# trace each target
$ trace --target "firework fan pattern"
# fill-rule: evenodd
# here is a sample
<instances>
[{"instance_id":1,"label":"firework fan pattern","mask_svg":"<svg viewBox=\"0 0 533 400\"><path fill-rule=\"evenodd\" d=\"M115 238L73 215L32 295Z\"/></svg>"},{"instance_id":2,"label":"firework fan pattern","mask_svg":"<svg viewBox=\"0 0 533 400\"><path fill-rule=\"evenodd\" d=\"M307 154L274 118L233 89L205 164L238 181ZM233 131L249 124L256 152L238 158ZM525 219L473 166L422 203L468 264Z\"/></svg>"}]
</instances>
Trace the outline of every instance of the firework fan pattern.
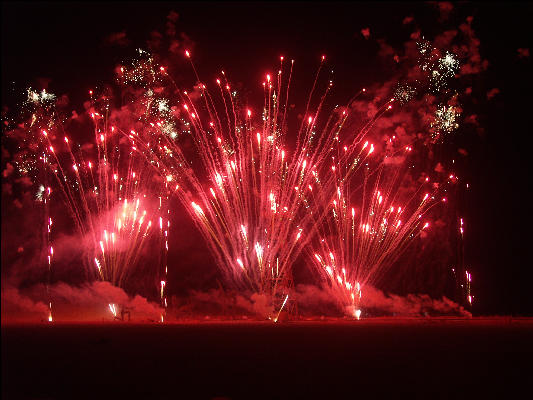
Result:
<instances>
[{"instance_id":1,"label":"firework fan pattern","mask_svg":"<svg viewBox=\"0 0 533 400\"><path fill-rule=\"evenodd\" d=\"M295 149L290 152L286 119L292 66L285 67L282 58L276 77L267 75L263 84L265 104L259 113L242 106L223 72L216 82L217 96L213 96L199 78L193 93L178 89L168 75L164 67L158 66L149 55L129 68L121 67L119 74L125 82L144 80L144 100L148 117L141 129L125 131L134 145L173 186L175 193L203 235L219 266L229 281L240 288L279 299L284 304L294 261L316 232L317 226L327 211L325 207L334 196L337 182L329 172L335 157L333 150L340 139L344 123L348 117L346 109L337 108L328 114L322 111L331 83L318 98L313 111L311 105L323 59L311 90L304 117L297 132ZM360 168L363 160L372 154L374 147L363 139L375 120L390 108L391 100L384 103L377 114L356 134L351 134L341 161L347 166L344 180ZM163 93L156 87L166 81L173 84L177 98L173 100L154 93ZM185 146L189 138L195 150L192 155Z\"/></svg>"},{"instance_id":2,"label":"firework fan pattern","mask_svg":"<svg viewBox=\"0 0 533 400\"><path fill-rule=\"evenodd\" d=\"M428 211L437 204L435 200L438 190L432 188L428 177L413 191L407 194L401 183L406 171L400 166L383 163L374 169L366 167L362 184L354 188L347 183L339 184L336 197L330 204L328 217L323 219L319 227L319 234L307 251L326 288L338 305L349 316L359 318L361 314L361 302L364 286L369 285L377 287L386 272L398 259L412 241L424 230L429 228L430 224L425 217ZM406 157L412 149L407 146L404 151Z\"/></svg>"},{"instance_id":3,"label":"firework fan pattern","mask_svg":"<svg viewBox=\"0 0 533 400\"><path fill-rule=\"evenodd\" d=\"M166 182L154 178L154 175L123 137L116 132L114 127L108 125L105 117L94 111L91 115L94 125L94 143L72 144L68 137L64 136L62 142L58 137L63 128L59 122L50 123L49 128L40 130L40 139L44 144L43 157L69 214L74 222L84 251L84 263L90 277L95 277L123 288L129 275L136 268L149 243L158 242L161 249L159 256L159 263L164 262L164 255L168 250L168 218Z\"/></svg>"}]
</instances>

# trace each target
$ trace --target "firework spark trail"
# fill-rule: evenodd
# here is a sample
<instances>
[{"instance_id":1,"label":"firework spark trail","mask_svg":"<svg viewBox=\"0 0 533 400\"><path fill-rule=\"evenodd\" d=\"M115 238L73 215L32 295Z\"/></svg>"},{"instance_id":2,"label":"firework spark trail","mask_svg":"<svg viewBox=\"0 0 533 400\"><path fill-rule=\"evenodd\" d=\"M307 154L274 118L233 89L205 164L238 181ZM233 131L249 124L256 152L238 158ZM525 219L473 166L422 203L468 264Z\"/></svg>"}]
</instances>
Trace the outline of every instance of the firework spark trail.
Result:
<instances>
[{"instance_id":1,"label":"firework spark trail","mask_svg":"<svg viewBox=\"0 0 533 400\"><path fill-rule=\"evenodd\" d=\"M49 292L49 287L51 278L52 266L53 250L51 237L52 231L53 220L50 214L50 205L51 189L48 185L45 190L43 195L44 211L44 217L46 221L46 242L49 254L47 256L47 262L48 266L46 287L47 295L49 302L49 310L48 321L53 323L52 307L52 303ZM43 155L43 161L46 165L47 159Z\"/></svg>"},{"instance_id":2,"label":"firework spark trail","mask_svg":"<svg viewBox=\"0 0 533 400\"><path fill-rule=\"evenodd\" d=\"M41 197L44 207L44 216L46 227L45 234L44 232L46 246L48 254L47 255L47 276L46 289L49 306L48 321L53 323L52 303L49 291L52 269L53 250L52 241L52 232L53 220L51 216L50 210L51 188L48 184L48 177L45 173L45 178L46 187L41 184L42 190ZM43 153L42 159L45 169L48 161L45 155Z\"/></svg>"},{"instance_id":3,"label":"firework spark trail","mask_svg":"<svg viewBox=\"0 0 533 400\"><path fill-rule=\"evenodd\" d=\"M474 298L471 291L472 274L468 270L465 264L465 255L464 251L465 239L465 222L463 217L459 217L457 222L458 224L458 231L460 243L460 253L458 261L459 272L464 272L464 274L458 281L461 288L462 294L468 303L471 308ZM451 268L455 276L456 275L455 268ZM468 188L468 183L466 187Z\"/></svg>"},{"instance_id":4,"label":"firework spark trail","mask_svg":"<svg viewBox=\"0 0 533 400\"><path fill-rule=\"evenodd\" d=\"M277 322L282 311L288 299L289 295L287 294L276 316L273 320L273 322Z\"/></svg>"},{"instance_id":5,"label":"firework spark trail","mask_svg":"<svg viewBox=\"0 0 533 400\"><path fill-rule=\"evenodd\" d=\"M164 207L160 199L158 208L154 206L155 200L152 193L162 192L166 184L154 183L151 171L129 146L121 145L120 140L122 136L117 133L113 127L109 128L105 119L99 113L92 113L97 153L96 157L88 162L80 146L75 156L68 137L64 136L63 153L59 145L54 145L48 131L43 130L42 135L48 143L47 150L48 168L52 171L65 205L74 221L79 234L90 242L85 244L85 264L89 271L96 271L98 278L120 287L124 285L128 276L138 264L143 251L154 235L152 225L160 215L160 239L165 243L164 256L168 248L168 216L161 215ZM167 218L167 228L163 229L162 223L163 217ZM60 127L52 127L59 131Z\"/></svg>"},{"instance_id":6,"label":"firework spark trail","mask_svg":"<svg viewBox=\"0 0 533 400\"><path fill-rule=\"evenodd\" d=\"M473 297L472 293L471 292L471 286L472 276L470 272L469 271L465 271L466 279L465 278L466 286L466 296L470 306L472 305Z\"/></svg>"},{"instance_id":7,"label":"firework spark trail","mask_svg":"<svg viewBox=\"0 0 533 400\"><path fill-rule=\"evenodd\" d=\"M168 248L169 250L168 240L170 225L170 214L169 201L168 180L165 183L165 191L164 195L159 196L159 202L158 211L159 217L160 241L161 251L163 255L161 265L164 269L160 273L161 280L160 281L160 295L161 305L165 311L168 307L168 303L166 293L166 286L168 279ZM161 322L164 322L165 314L161 314Z\"/></svg>"},{"instance_id":8,"label":"firework spark trail","mask_svg":"<svg viewBox=\"0 0 533 400\"><path fill-rule=\"evenodd\" d=\"M314 112L309 112L320 67L307 106L306 116L299 127L296 148L292 152L288 150L286 116L290 79L284 88L283 59L276 80L267 75L264 84L265 103L258 119L256 113L241 106L224 73L216 82L220 97L214 98L200 80L196 87L195 100L187 91L179 90L163 68L148 63L153 73L122 71L125 76L150 76L148 86L168 79L180 94L175 106L181 114L187 137L193 141L197 154L191 157L177 139L170 135L166 127L176 125L163 115L152 115L142 131L124 131L138 150L165 176L175 184L176 195L191 216L204 237L218 264L229 280L240 287L273 297L282 296L290 276L292 264L316 231L318 223L327 213L325 204L329 204L335 193L337 182L329 172L332 149L339 138L349 113L336 108L333 112L327 114L322 111L331 83L320 98ZM392 99L382 105L374 117L356 134L352 134L340 159L347 167L344 179L360 169L365 159L371 155L374 149L373 144L361 143L375 121L391 107ZM159 72L161 77L153 78Z\"/></svg>"},{"instance_id":9,"label":"firework spark trail","mask_svg":"<svg viewBox=\"0 0 533 400\"><path fill-rule=\"evenodd\" d=\"M402 168L380 164L373 169L368 167L362 184L354 189L348 181L339 180L336 197L329 206L330 217L322 220L319 226L319 234L307 252L323 281L338 304L350 315L359 319L361 311L359 306L364 286L370 284L375 286L406 248L421 232L429 227L429 223L423 217L436 203L435 198L436 192L422 194L423 187L429 184L428 179L407 199L402 199L400 195ZM412 150L408 145L405 149L406 156ZM345 168L341 165L337 165L335 171ZM354 201L358 206L349 204Z\"/></svg>"},{"instance_id":10,"label":"firework spark trail","mask_svg":"<svg viewBox=\"0 0 533 400\"><path fill-rule=\"evenodd\" d=\"M43 204L44 217L46 228L44 232L44 240L47 251L47 271L46 292L49 306L48 315L48 321L53 323L52 303L49 289L52 271L52 263L54 251L52 244L52 232L53 220L51 216L50 203L52 191L48 181L50 176L45 172L43 178L43 181L39 188L37 197ZM44 168L42 169L45 171L47 170L48 159L45 153L43 152L40 158L43 163Z\"/></svg>"}]
</instances>

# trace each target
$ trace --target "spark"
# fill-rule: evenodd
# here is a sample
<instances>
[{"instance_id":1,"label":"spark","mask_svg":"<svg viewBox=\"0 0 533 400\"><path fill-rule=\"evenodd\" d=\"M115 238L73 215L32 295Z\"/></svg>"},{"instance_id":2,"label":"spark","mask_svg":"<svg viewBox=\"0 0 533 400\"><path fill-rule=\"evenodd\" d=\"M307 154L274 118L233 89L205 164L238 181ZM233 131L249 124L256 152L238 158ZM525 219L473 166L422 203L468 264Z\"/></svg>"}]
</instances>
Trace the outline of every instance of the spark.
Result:
<instances>
[{"instance_id":1,"label":"spark","mask_svg":"<svg viewBox=\"0 0 533 400\"><path fill-rule=\"evenodd\" d=\"M437 108L435 113L434 118L430 125L433 130L433 137L436 138L441 135L453 133L459 126L458 121L461 115L461 113L458 107L442 105Z\"/></svg>"}]
</instances>

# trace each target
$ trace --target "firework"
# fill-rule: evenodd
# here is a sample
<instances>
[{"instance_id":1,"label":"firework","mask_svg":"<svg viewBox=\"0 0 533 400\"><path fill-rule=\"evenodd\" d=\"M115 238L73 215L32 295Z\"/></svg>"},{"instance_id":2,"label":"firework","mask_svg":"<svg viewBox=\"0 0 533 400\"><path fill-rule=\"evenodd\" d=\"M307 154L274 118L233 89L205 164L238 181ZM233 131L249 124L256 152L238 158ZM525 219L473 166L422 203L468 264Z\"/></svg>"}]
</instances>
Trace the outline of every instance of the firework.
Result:
<instances>
[{"instance_id":1,"label":"firework","mask_svg":"<svg viewBox=\"0 0 533 400\"><path fill-rule=\"evenodd\" d=\"M434 119L431 123L431 127L433 131L432 137L437 138L445 134L451 133L456 130L459 126L458 122L461 115L461 110L458 106L449 105L451 106L441 105L436 109Z\"/></svg>"},{"instance_id":2,"label":"firework","mask_svg":"<svg viewBox=\"0 0 533 400\"><path fill-rule=\"evenodd\" d=\"M394 93L394 97L400 104L404 104L410 101L416 94L416 89L413 87L407 84L399 84L396 89Z\"/></svg>"},{"instance_id":3,"label":"firework","mask_svg":"<svg viewBox=\"0 0 533 400\"><path fill-rule=\"evenodd\" d=\"M417 44L420 56L418 62L420 69L428 74L427 77L429 80L429 89L435 93L440 92L448 87L450 79L453 78L459 69L460 63L456 55L448 51L443 52L435 47L427 40L420 40Z\"/></svg>"},{"instance_id":4,"label":"firework","mask_svg":"<svg viewBox=\"0 0 533 400\"><path fill-rule=\"evenodd\" d=\"M465 278L466 286L466 294L467 300L471 307L473 300L473 296L471 292L471 288L472 276L470 272L469 271L465 271L466 279Z\"/></svg>"},{"instance_id":5,"label":"firework","mask_svg":"<svg viewBox=\"0 0 533 400\"><path fill-rule=\"evenodd\" d=\"M389 165L386 161L373 168L368 165L358 187L352 187L359 182L339 181L336 198L329 205L329 218L323 219L319 227L319 234L308 250L309 256L327 290L339 306L349 315L358 319L361 314L360 304L366 284L376 286L410 243L430 226L426 214L436 203L434 190L431 186L428 177L414 192L406 193L401 178L406 176L402 168L412 148L407 145L404 150L404 162L399 165ZM343 169L340 164L336 169Z\"/></svg>"},{"instance_id":6,"label":"firework","mask_svg":"<svg viewBox=\"0 0 533 400\"><path fill-rule=\"evenodd\" d=\"M17 124L13 121L6 120L6 135L10 140L14 140L17 146L15 150L11 161L14 165L20 179L24 181L32 192L40 210L40 218L43 226L41 238L41 252L46 271L45 287L48 300L48 314L47 318L49 322L53 322L52 303L49 288L52 272L52 267L54 255L54 249L52 241L52 235L53 219L51 213L51 200L52 196L51 177L47 169L49 159L46 153L46 142L40 136L38 132L42 129L53 125L55 119L52 112L57 97L45 90L38 92L30 88L26 92L26 99L22 106L23 123Z\"/></svg>"},{"instance_id":7,"label":"firework","mask_svg":"<svg viewBox=\"0 0 533 400\"><path fill-rule=\"evenodd\" d=\"M236 93L223 72L214 85L219 95L213 96L199 79L192 93L174 87L179 94L178 99L154 98L154 94L164 90L151 88L165 81L175 84L168 76L164 67L158 67L149 59L135 65L132 71L121 69L121 75L146 77L144 102L146 111L145 126L135 131L125 131L134 145L173 185L177 196L198 227L226 278L238 287L268 296L283 305L291 278L291 269L295 259L315 233L317 224L325 213L324 207L334 195L336 184L330 173L334 144L340 141L343 125L349 113L338 108L329 113L321 111L332 82L315 102L314 95L321 64L309 96L303 120L295 133L297 146L290 151L288 137L290 132L286 118L293 62L286 69L282 58L276 76L267 75L263 85L265 102L260 112L242 106ZM361 143L375 120L390 108L392 100L384 103L374 118L359 132L349 136L342 159L347 166L345 178L359 168L374 149L373 144ZM175 136L176 126L180 126L181 135ZM166 110L173 110L171 120ZM194 152L188 150L191 141ZM154 107L157 102L165 107Z\"/></svg>"},{"instance_id":8,"label":"firework","mask_svg":"<svg viewBox=\"0 0 533 400\"><path fill-rule=\"evenodd\" d=\"M73 146L68 137L64 136L62 143L57 143L59 126L52 126L52 131L42 130L41 134L47 144L45 155L48 169L52 172L61 197L76 226L78 233L83 240L84 259L90 275L109 282L116 286L123 287L129 275L138 265L143 253L149 244L156 240L164 244L159 260L164 262L166 271L166 253L168 249L168 211L166 205L166 181L157 181L127 142L121 144L121 137L106 121L100 114L95 112L91 114L94 125L95 140L93 144Z\"/></svg>"}]
</instances>

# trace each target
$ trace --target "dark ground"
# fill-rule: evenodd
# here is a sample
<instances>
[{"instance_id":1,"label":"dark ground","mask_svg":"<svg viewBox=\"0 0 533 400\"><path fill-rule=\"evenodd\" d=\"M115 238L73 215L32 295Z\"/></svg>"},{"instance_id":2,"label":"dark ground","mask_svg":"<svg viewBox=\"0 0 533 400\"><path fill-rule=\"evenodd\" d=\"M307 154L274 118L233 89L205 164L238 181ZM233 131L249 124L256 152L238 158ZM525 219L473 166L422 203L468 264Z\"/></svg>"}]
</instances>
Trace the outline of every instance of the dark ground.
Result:
<instances>
[{"instance_id":1,"label":"dark ground","mask_svg":"<svg viewBox=\"0 0 533 400\"><path fill-rule=\"evenodd\" d=\"M464 320L442 319L377 319L348 322L338 321L293 322L278 324L255 322L220 322L165 325L108 324L2 325L2 399L109 398L179 399L202 398L357 398L363 395L367 398L513 398L518 395L524 396L531 388L533 345L533 320L497 318Z\"/></svg>"}]
</instances>

